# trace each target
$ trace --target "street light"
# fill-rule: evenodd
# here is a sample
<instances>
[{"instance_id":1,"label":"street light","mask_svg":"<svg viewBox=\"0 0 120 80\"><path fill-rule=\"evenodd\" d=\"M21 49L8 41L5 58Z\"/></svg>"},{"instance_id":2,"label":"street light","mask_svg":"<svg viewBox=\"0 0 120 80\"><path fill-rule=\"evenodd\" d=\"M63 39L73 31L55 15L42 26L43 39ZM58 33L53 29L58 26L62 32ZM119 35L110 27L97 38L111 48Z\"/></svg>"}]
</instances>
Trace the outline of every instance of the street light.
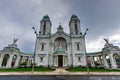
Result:
<instances>
[{"instance_id":1,"label":"street light","mask_svg":"<svg viewBox=\"0 0 120 80\"><path fill-rule=\"evenodd\" d=\"M86 46L85 37L87 33L88 29L89 28L87 28L83 35L84 40L85 52L86 65L88 74L89 74L89 68L87 60L87 55Z\"/></svg>"},{"instance_id":2,"label":"street light","mask_svg":"<svg viewBox=\"0 0 120 80\"><path fill-rule=\"evenodd\" d=\"M36 45L37 41L35 41L35 46L34 51L33 60L32 71L32 75L33 75L35 64L35 57ZM37 32L33 26L32 29L33 29L36 36L37 39Z\"/></svg>"}]
</instances>

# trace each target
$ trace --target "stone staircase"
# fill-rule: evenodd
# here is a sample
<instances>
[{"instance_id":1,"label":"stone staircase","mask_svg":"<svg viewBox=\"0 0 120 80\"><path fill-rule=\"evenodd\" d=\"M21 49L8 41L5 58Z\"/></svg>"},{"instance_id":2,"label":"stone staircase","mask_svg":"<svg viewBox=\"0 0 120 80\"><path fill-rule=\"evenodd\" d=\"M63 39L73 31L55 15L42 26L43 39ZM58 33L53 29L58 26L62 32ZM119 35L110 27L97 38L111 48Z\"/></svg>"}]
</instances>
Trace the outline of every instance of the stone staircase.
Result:
<instances>
[{"instance_id":1,"label":"stone staircase","mask_svg":"<svg viewBox=\"0 0 120 80\"><path fill-rule=\"evenodd\" d=\"M63 74L67 73L69 72L64 69L66 68L56 68L56 70L54 72L58 73L62 75Z\"/></svg>"}]
</instances>

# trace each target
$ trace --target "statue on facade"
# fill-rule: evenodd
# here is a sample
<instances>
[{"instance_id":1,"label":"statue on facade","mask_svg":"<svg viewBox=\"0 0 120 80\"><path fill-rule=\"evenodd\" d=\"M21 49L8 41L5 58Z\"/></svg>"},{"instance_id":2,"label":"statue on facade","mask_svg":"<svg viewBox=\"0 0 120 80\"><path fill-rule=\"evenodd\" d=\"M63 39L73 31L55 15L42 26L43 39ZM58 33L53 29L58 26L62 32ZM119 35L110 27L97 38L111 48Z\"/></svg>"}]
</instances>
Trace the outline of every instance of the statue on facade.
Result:
<instances>
[{"instance_id":1,"label":"statue on facade","mask_svg":"<svg viewBox=\"0 0 120 80\"><path fill-rule=\"evenodd\" d=\"M16 38L13 39L13 44L17 44L15 43L19 40Z\"/></svg>"},{"instance_id":2,"label":"statue on facade","mask_svg":"<svg viewBox=\"0 0 120 80\"><path fill-rule=\"evenodd\" d=\"M109 44L109 39L107 38L108 39L104 38L103 39L105 40L106 44Z\"/></svg>"}]
</instances>

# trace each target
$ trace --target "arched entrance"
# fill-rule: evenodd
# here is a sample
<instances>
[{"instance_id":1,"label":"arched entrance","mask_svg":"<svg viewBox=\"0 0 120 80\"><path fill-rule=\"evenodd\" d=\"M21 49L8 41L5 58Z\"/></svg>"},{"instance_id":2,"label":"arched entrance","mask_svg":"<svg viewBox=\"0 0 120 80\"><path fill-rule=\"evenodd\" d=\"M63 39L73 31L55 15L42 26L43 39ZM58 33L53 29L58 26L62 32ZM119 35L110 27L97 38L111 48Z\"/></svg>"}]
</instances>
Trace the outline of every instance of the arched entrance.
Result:
<instances>
[{"instance_id":1,"label":"arched entrance","mask_svg":"<svg viewBox=\"0 0 120 80\"><path fill-rule=\"evenodd\" d=\"M63 55L58 55L58 67L62 67L63 65Z\"/></svg>"},{"instance_id":2,"label":"arched entrance","mask_svg":"<svg viewBox=\"0 0 120 80\"><path fill-rule=\"evenodd\" d=\"M66 54L67 48L67 42L63 37L59 37L55 39L54 44L54 51L55 49L54 58L54 66L57 67L63 67L67 66L67 52Z\"/></svg>"},{"instance_id":3,"label":"arched entrance","mask_svg":"<svg viewBox=\"0 0 120 80\"><path fill-rule=\"evenodd\" d=\"M54 56L54 66L59 67L63 67L67 66L67 55L65 50L61 48L59 48L55 51Z\"/></svg>"},{"instance_id":4,"label":"arched entrance","mask_svg":"<svg viewBox=\"0 0 120 80\"><path fill-rule=\"evenodd\" d=\"M12 59L12 61L11 66L14 67L17 59L17 56L15 54Z\"/></svg>"},{"instance_id":5,"label":"arched entrance","mask_svg":"<svg viewBox=\"0 0 120 80\"><path fill-rule=\"evenodd\" d=\"M119 67L120 69L120 55L118 55L117 53L113 55L113 57L116 63L118 69Z\"/></svg>"},{"instance_id":6,"label":"arched entrance","mask_svg":"<svg viewBox=\"0 0 120 80\"><path fill-rule=\"evenodd\" d=\"M2 66L6 66L8 62L9 58L9 55L7 54L5 54L2 62Z\"/></svg>"}]
</instances>

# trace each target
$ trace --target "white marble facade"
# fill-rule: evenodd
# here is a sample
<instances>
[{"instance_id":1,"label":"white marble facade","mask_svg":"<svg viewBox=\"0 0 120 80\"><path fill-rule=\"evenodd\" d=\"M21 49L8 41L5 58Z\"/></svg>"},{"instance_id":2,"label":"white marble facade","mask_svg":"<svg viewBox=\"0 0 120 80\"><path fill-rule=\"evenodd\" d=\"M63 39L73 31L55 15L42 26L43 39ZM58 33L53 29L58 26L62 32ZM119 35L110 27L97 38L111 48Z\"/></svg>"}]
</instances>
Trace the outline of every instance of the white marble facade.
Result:
<instances>
[{"instance_id":1,"label":"white marble facade","mask_svg":"<svg viewBox=\"0 0 120 80\"><path fill-rule=\"evenodd\" d=\"M36 46L35 53L36 51L35 55L36 54L35 58L35 62L37 65L38 66L42 66L49 67L47 66L54 67L69 67L67 66L71 67L71 66L75 67L80 65L82 66L86 66L85 49L84 39L83 35L81 31L80 25L80 21L78 17L76 15L72 15L72 16L69 22L69 26L68 28L70 31L70 33L65 33L64 31L64 27L60 26L62 25L60 23L55 33L51 34L52 23L51 22L49 16L45 15L47 16L42 17L44 18L40 21L40 30L39 34L36 35Z\"/></svg>"}]
</instances>

